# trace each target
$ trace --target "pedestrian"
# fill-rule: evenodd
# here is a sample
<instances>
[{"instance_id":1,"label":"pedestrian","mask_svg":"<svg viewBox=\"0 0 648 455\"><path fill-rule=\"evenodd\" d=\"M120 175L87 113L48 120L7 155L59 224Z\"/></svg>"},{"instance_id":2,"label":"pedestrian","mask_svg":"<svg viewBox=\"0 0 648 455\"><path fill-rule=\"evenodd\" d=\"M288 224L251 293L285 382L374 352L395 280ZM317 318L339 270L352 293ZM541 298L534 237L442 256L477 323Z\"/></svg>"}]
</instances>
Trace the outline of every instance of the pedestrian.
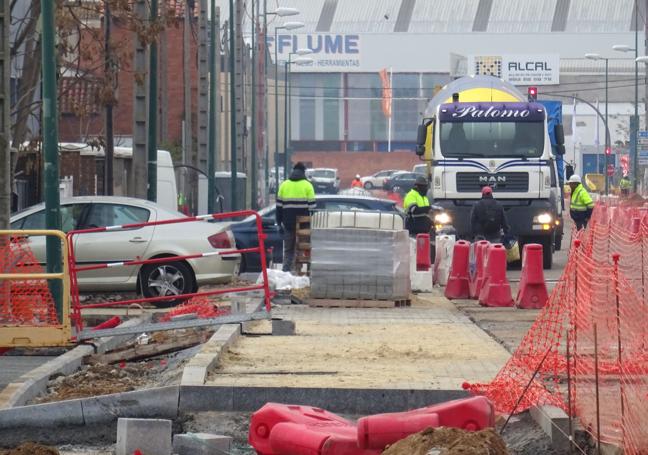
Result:
<instances>
[{"instance_id":1,"label":"pedestrian","mask_svg":"<svg viewBox=\"0 0 648 455\"><path fill-rule=\"evenodd\" d=\"M484 186L481 192L483 198L476 203L471 212L471 228L473 237L476 239L480 237L492 243L500 243L502 240L502 232L507 236L510 230L503 207L493 196L493 192L491 186Z\"/></svg>"},{"instance_id":2,"label":"pedestrian","mask_svg":"<svg viewBox=\"0 0 648 455\"><path fill-rule=\"evenodd\" d=\"M429 187L427 179L423 176L418 176L415 181L414 188L408 192L403 202L403 207L407 213L406 222L406 226L411 236L415 236L422 233L429 234L432 228L432 222L429 216L430 208L430 203L427 194Z\"/></svg>"},{"instance_id":3,"label":"pedestrian","mask_svg":"<svg viewBox=\"0 0 648 455\"><path fill-rule=\"evenodd\" d=\"M623 175L619 183L619 186L621 191L621 195L625 197L629 197L630 191L632 185L630 179L626 176L628 175Z\"/></svg>"},{"instance_id":4,"label":"pedestrian","mask_svg":"<svg viewBox=\"0 0 648 455\"><path fill-rule=\"evenodd\" d=\"M297 162L294 167L289 179L285 181L280 185L276 200L276 220L283 238L283 271L288 272L292 271L295 254L296 230L296 222L298 217L303 216L310 216L310 214L316 207L315 194L313 186L306 178L306 166L301 162Z\"/></svg>"},{"instance_id":5,"label":"pedestrian","mask_svg":"<svg viewBox=\"0 0 648 455\"><path fill-rule=\"evenodd\" d=\"M570 209L570 216L576 224L578 230L585 228L592 214L594 204L591 197L582 184L580 176L576 174L574 174L567 180L571 190Z\"/></svg>"},{"instance_id":6,"label":"pedestrian","mask_svg":"<svg viewBox=\"0 0 648 455\"><path fill-rule=\"evenodd\" d=\"M359 174L356 174L356 175L353 181L352 180L351 188L363 188L363 183L361 182L361 178Z\"/></svg>"}]
</instances>

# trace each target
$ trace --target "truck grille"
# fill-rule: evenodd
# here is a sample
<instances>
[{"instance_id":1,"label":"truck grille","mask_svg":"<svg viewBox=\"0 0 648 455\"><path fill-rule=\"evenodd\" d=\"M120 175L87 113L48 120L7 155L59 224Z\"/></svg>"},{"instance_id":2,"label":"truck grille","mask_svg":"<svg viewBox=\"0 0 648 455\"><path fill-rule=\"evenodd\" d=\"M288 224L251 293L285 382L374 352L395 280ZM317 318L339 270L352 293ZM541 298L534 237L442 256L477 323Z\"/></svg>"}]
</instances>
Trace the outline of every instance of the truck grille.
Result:
<instances>
[{"instance_id":1,"label":"truck grille","mask_svg":"<svg viewBox=\"0 0 648 455\"><path fill-rule=\"evenodd\" d=\"M503 173L492 174L473 172L459 172L456 176L456 186L458 192L480 192L482 187L489 185L493 187L494 192L506 193L507 192L527 192L529 187L529 176L527 172Z\"/></svg>"}]
</instances>

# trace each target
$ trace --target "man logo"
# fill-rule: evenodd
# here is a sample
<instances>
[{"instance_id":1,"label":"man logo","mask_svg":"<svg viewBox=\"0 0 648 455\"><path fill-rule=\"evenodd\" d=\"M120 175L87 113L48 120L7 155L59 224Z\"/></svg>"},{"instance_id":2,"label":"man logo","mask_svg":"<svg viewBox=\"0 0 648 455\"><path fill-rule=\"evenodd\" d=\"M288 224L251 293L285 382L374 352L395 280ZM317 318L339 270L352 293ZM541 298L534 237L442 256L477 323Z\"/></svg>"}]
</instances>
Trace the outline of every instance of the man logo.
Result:
<instances>
[{"instance_id":1,"label":"man logo","mask_svg":"<svg viewBox=\"0 0 648 455\"><path fill-rule=\"evenodd\" d=\"M499 184L506 184L506 176L490 175L488 176L479 176L479 181L480 185L487 185L493 187L495 187Z\"/></svg>"}]
</instances>

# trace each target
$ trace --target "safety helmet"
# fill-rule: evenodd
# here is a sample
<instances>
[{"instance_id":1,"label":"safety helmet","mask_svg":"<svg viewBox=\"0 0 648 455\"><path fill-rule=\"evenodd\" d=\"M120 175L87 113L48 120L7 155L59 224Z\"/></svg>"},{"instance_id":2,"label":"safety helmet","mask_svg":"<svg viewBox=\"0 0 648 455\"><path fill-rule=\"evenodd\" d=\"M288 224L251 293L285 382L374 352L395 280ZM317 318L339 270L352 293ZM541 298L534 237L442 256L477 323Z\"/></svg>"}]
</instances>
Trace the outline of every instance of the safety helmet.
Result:
<instances>
[{"instance_id":1,"label":"safety helmet","mask_svg":"<svg viewBox=\"0 0 648 455\"><path fill-rule=\"evenodd\" d=\"M422 176L417 176L415 181L415 185L419 186L419 185L423 186L427 186L428 185L428 181L426 177Z\"/></svg>"},{"instance_id":2,"label":"safety helmet","mask_svg":"<svg viewBox=\"0 0 648 455\"><path fill-rule=\"evenodd\" d=\"M356 174L355 177L356 179L360 179L360 175L358 174Z\"/></svg>"},{"instance_id":3,"label":"safety helmet","mask_svg":"<svg viewBox=\"0 0 648 455\"><path fill-rule=\"evenodd\" d=\"M580 175L574 174L569 178L568 183L582 183Z\"/></svg>"}]
</instances>

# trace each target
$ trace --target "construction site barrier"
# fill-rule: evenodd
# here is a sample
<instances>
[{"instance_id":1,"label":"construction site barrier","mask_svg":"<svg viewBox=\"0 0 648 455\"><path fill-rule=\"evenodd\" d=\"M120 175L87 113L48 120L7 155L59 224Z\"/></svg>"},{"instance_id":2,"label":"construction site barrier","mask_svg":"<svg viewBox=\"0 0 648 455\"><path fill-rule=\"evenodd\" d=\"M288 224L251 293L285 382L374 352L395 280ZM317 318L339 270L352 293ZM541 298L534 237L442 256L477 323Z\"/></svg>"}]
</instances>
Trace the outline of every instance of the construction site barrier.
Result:
<instances>
[{"instance_id":1,"label":"construction site barrier","mask_svg":"<svg viewBox=\"0 0 648 455\"><path fill-rule=\"evenodd\" d=\"M648 342L648 313L646 309L648 301L648 216L643 201L608 201L597 203L587 228L573 233L574 237L564 271L546 304L512 356L492 382L485 384L464 384L466 389L489 398L500 412L507 414L521 412L533 406L551 405L562 408L570 417L569 436L573 436L576 420L597 442L615 445L625 454L648 454L648 399Z\"/></svg>"},{"instance_id":2,"label":"construction site barrier","mask_svg":"<svg viewBox=\"0 0 648 455\"><path fill-rule=\"evenodd\" d=\"M483 284L479 294L479 304L483 306L492 307L506 307L513 306L514 302L512 296L510 285L506 273L507 264L506 255L506 250L502 244L491 244L487 249L487 257L485 265L485 274Z\"/></svg>"},{"instance_id":3,"label":"construction site barrier","mask_svg":"<svg viewBox=\"0 0 648 455\"><path fill-rule=\"evenodd\" d=\"M478 299L485 279L485 272L486 254L491 242L484 240L476 242L473 246L474 248L475 270L471 274L469 287L470 291L470 299Z\"/></svg>"},{"instance_id":4,"label":"construction site barrier","mask_svg":"<svg viewBox=\"0 0 648 455\"><path fill-rule=\"evenodd\" d=\"M126 306L138 303L155 303L181 300L194 303L196 298L257 291L262 291L265 310L269 315L271 307L271 294L268 281L265 242L266 236L263 231L262 218L257 212L248 210L234 212L219 213L142 223L136 223L70 231L67 235L67 248L71 289L72 311L72 319L78 331L82 331L83 327L81 312L81 308L94 308L118 306ZM245 253L258 253L260 257L262 282L245 286L214 289L205 291L174 295L151 297L142 297L118 301L81 305L78 278L78 274L83 272L118 267L142 266L148 264L162 264L177 261L197 260L215 256L230 256ZM155 226L178 225L179 227L186 223L197 222L207 222L211 220L223 220L246 217L254 216L256 220L258 247L242 249L230 248L216 251L200 252L179 256L168 256L149 259L140 259L129 261L107 262L83 266L77 265L74 245L75 237L96 233L113 233L133 229ZM94 331L95 336L100 336L103 331Z\"/></svg>"},{"instance_id":5,"label":"construction site barrier","mask_svg":"<svg viewBox=\"0 0 648 455\"><path fill-rule=\"evenodd\" d=\"M72 330L69 317L70 307L69 292L68 249L67 240L63 232L55 230L0 230L0 348L61 346L70 344ZM45 273L43 267L29 245L29 237L55 237L61 244L61 273ZM60 281L61 315L57 314L54 296L48 283Z\"/></svg>"},{"instance_id":6,"label":"construction site barrier","mask_svg":"<svg viewBox=\"0 0 648 455\"><path fill-rule=\"evenodd\" d=\"M469 265L470 243L463 240L459 240L454 244L452 261L448 279L444 294L447 299L466 299L470 297L469 282Z\"/></svg>"},{"instance_id":7,"label":"construction site barrier","mask_svg":"<svg viewBox=\"0 0 648 455\"><path fill-rule=\"evenodd\" d=\"M418 234L416 238L416 271L429 271L431 266L431 255L430 234Z\"/></svg>"},{"instance_id":8,"label":"construction site barrier","mask_svg":"<svg viewBox=\"0 0 648 455\"><path fill-rule=\"evenodd\" d=\"M539 244L526 244L523 249L521 274L518 291L516 298L516 304L518 308L525 309L538 309L544 307L548 299L548 295L543 268L543 246Z\"/></svg>"},{"instance_id":9,"label":"construction site barrier","mask_svg":"<svg viewBox=\"0 0 648 455\"><path fill-rule=\"evenodd\" d=\"M435 243L435 258L433 278L433 283L444 286L447 284L453 255L453 250L456 239L455 235L447 235L445 234L436 236Z\"/></svg>"}]
</instances>

